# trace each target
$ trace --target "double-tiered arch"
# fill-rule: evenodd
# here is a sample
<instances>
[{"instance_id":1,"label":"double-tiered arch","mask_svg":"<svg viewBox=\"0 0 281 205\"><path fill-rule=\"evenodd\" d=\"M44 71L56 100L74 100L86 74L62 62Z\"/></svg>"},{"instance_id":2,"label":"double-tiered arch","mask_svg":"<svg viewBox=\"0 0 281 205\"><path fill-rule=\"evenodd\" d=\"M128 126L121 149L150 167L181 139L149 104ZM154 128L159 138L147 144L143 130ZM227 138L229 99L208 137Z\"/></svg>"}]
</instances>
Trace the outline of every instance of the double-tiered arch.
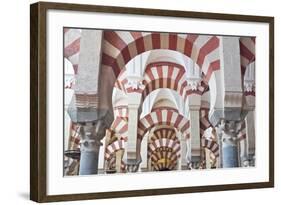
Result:
<instances>
[{"instance_id":1,"label":"double-tiered arch","mask_svg":"<svg viewBox=\"0 0 281 205\"><path fill-rule=\"evenodd\" d=\"M173 127L177 129L187 138L189 138L190 134L190 124L189 120L182 115L177 112L173 109L168 108L164 108L164 109L159 108L146 115L141 119L139 120L137 134L137 139L141 141L147 132L152 128L156 126L163 125L167 125Z\"/></svg>"},{"instance_id":2,"label":"double-tiered arch","mask_svg":"<svg viewBox=\"0 0 281 205\"><path fill-rule=\"evenodd\" d=\"M185 34L159 33L155 32L151 33L143 32L135 32L113 31L104 31L104 47L102 57L102 63L104 67L110 67L113 71L116 78L117 78L121 71L131 59L147 51L159 49L165 49L177 51L190 58L201 68L206 75L206 79L209 79L209 77L213 71L219 69L219 55L218 53L219 41L218 37L205 35Z\"/></svg>"}]
</instances>

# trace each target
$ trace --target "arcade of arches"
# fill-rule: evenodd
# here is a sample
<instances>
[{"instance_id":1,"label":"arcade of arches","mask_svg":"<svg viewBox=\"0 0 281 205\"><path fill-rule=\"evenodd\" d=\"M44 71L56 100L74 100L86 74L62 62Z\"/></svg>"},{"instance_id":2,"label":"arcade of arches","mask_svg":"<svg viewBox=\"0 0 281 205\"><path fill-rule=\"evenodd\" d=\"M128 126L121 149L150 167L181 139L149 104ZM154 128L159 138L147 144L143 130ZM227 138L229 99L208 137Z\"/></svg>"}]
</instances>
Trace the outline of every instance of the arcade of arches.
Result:
<instances>
[{"instance_id":1,"label":"arcade of arches","mask_svg":"<svg viewBox=\"0 0 281 205\"><path fill-rule=\"evenodd\" d=\"M243 37L185 34L148 32L112 31L104 31L100 30L64 28L64 71L65 81L64 98L65 106L64 167L65 175L110 174L119 173L180 170L230 168L255 166L255 37Z\"/></svg>"}]
</instances>

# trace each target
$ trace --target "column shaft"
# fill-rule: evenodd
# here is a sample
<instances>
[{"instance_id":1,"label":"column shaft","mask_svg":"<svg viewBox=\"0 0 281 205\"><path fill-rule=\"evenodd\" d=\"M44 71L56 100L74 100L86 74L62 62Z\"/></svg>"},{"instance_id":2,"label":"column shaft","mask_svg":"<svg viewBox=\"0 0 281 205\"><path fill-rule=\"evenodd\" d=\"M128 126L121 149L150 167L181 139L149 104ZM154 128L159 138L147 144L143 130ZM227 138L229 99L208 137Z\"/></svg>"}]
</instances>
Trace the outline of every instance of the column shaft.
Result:
<instances>
[{"instance_id":1,"label":"column shaft","mask_svg":"<svg viewBox=\"0 0 281 205\"><path fill-rule=\"evenodd\" d=\"M238 156L239 158L238 145L238 134L241 130L241 122L233 121L227 121L221 120L221 122L219 126L221 130L221 134L222 162L222 167L224 168L239 167L239 161Z\"/></svg>"},{"instance_id":2,"label":"column shaft","mask_svg":"<svg viewBox=\"0 0 281 205\"><path fill-rule=\"evenodd\" d=\"M138 106L133 106L129 105L129 110L128 127L128 134L127 151L127 159L136 159L136 151L137 137L138 111Z\"/></svg>"},{"instance_id":3,"label":"column shaft","mask_svg":"<svg viewBox=\"0 0 281 205\"><path fill-rule=\"evenodd\" d=\"M81 150L79 175L84 175L97 174L98 172L99 151L102 144L95 134L94 136L95 128L91 123L86 123L81 130L81 137L82 137L81 141L80 152Z\"/></svg>"},{"instance_id":4,"label":"column shaft","mask_svg":"<svg viewBox=\"0 0 281 205\"><path fill-rule=\"evenodd\" d=\"M97 151L81 151L80 165L79 174L80 175L86 175L97 174L98 172L98 164L99 152Z\"/></svg>"},{"instance_id":5,"label":"column shaft","mask_svg":"<svg viewBox=\"0 0 281 205\"><path fill-rule=\"evenodd\" d=\"M238 149L237 145L233 145L226 143L222 143L223 160L223 168L238 167Z\"/></svg>"},{"instance_id":6,"label":"column shaft","mask_svg":"<svg viewBox=\"0 0 281 205\"><path fill-rule=\"evenodd\" d=\"M200 140L200 122L199 109L190 110L190 130L191 150L191 160L192 162L196 162L200 161Z\"/></svg>"},{"instance_id":7,"label":"column shaft","mask_svg":"<svg viewBox=\"0 0 281 205\"><path fill-rule=\"evenodd\" d=\"M255 155L255 115L254 110L250 110L252 111L249 111L245 119L246 123L246 138L248 145L248 154L252 156Z\"/></svg>"},{"instance_id":8,"label":"column shaft","mask_svg":"<svg viewBox=\"0 0 281 205\"><path fill-rule=\"evenodd\" d=\"M124 151L122 150L118 150L116 153L116 169L117 173L121 173L122 171L122 167L121 169L122 163L122 159Z\"/></svg>"}]
</instances>

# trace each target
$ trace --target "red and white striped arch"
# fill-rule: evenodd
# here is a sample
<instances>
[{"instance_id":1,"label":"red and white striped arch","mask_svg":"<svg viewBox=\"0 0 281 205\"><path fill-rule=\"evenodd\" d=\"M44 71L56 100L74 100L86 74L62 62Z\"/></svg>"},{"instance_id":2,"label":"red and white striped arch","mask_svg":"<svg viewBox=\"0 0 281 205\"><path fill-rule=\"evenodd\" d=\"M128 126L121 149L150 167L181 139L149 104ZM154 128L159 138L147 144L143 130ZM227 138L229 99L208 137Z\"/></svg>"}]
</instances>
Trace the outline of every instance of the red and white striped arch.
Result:
<instances>
[{"instance_id":1,"label":"red and white striped arch","mask_svg":"<svg viewBox=\"0 0 281 205\"><path fill-rule=\"evenodd\" d=\"M201 140L201 146L208 149L213 153L216 158L220 157L219 156L219 146L217 142L216 141L207 139L203 137Z\"/></svg>"},{"instance_id":2,"label":"red and white striped arch","mask_svg":"<svg viewBox=\"0 0 281 205\"><path fill-rule=\"evenodd\" d=\"M155 131L154 131L153 135L150 139L148 147L149 148L149 152L148 154L150 158L158 148L165 147L170 148L172 153L176 154L177 157L180 157L180 141L177 139L175 130L171 128L162 128ZM167 156L168 158L171 156Z\"/></svg>"},{"instance_id":3,"label":"red and white striped arch","mask_svg":"<svg viewBox=\"0 0 281 205\"><path fill-rule=\"evenodd\" d=\"M152 63L147 66L144 75L144 85L145 87L142 93L142 96L143 100L152 92L157 89L162 88L168 88L174 90L180 94L186 102L187 97L191 94L195 93L201 95L202 95L206 87L207 86L200 86L198 90L192 90L190 86L188 86L185 73L186 73L185 68L182 66L178 64L169 62L155 62L157 63Z\"/></svg>"},{"instance_id":4,"label":"red and white striped arch","mask_svg":"<svg viewBox=\"0 0 281 205\"><path fill-rule=\"evenodd\" d=\"M176 136L176 134L175 129L171 128L162 128L155 130L152 137L150 138L148 146L148 155L151 160L151 164L154 170L158 170L165 169L173 170L176 167L178 159L180 158L180 142Z\"/></svg>"},{"instance_id":5,"label":"red and white striped arch","mask_svg":"<svg viewBox=\"0 0 281 205\"><path fill-rule=\"evenodd\" d=\"M123 136L125 138L127 137L128 125L128 121L125 119L121 117L116 117L118 118L115 118L111 126L111 130L118 135Z\"/></svg>"},{"instance_id":6,"label":"red and white striped arch","mask_svg":"<svg viewBox=\"0 0 281 205\"><path fill-rule=\"evenodd\" d=\"M106 155L105 157L108 161L110 157L115 151L121 150L119 149L124 149L124 144L127 140L128 130L128 107L126 106L117 106L119 107L114 107L114 114L115 118L111 125L110 130L112 134L110 139L113 140L106 148Z\"/></svg>"},{"instance_id":7,"label":"red and white striped arch","mask_svg":"<svg viewBox=\"0 0 281 205\"><path fill-rule=\"evenodd\" d=\"M108 160L107 159L108 165L108 170L115 170L116 166L116 158L114 155L113 157ZM122 172L125 172L126 170L126 164L122 159L121 164L121 168Z\"/></svg>"},{"instance_id":8,"label":"red and white striped arch","mask_svg":"<svg viewBox=\"0 0 281 205\"><path fill-rule=\"evenodd\" d=\"M200 130L201 146L206 148L210 150L215 156L216 157L220 156L219 155L219 146L217 142L215 140L207 139L204 137L204 133L208 128L212 126L210 122L209 121L208 115L209 111L209 108L201 108L200 111Z\"/></svg>"},{"instance_id":9,"label":"red and white striped arch","mask_svg":"<svg viewBox=\"0 0 281 205\"><path fill-rule=\"evenodd\" d=\"M170 33L159 33L155 32L151 33L137 32L113 31L104 31L104 45L102 59L103 66L112 68L117 79L120 72L131 59L144 52L156 49L167 49L177 51L191 58L203 71L206 76L205 82L208 82L213 71L218 70L220 66L218 51L219 45L219 38L215 36L200 35L190 34L186 35Z\"/></svg>"},{"instance_id":10,"label":"red and white striped arch","mask_svg":"<svg viewBox=\"0 0 281 205\"><path fill-rule=\"evenodd\" d=\"M125 149L125 140L119 139L121 140L117 140L113 142L106 147L105 154L105 158L106 160L110 160L113 156L114 153L119 150Z\"/></svg>"},{"instance_id":11,"label":"red and white striped arch","mask_svg":"<svg viewBox=\"0 0 281 205\"><path fill-rule=\"evenodd\" d=\"M116 80L114 87L124 92L125 93L127 93L126 90L125 84L126 85L128 81L127 77L127 73L126 69L122 69L124 70L121 70Z\"/></svg>"},{"instance_id":12,"label":"red and white striped arch","mask_svg":"<svg viewBox=\"0 0 281 205\"><path fill-rule=\"evenodd\" d=\"M81 136L80 132L81 126L78 125L78 124L71 122L70 125L69 134L68 149L71 150L75 150L79 148L80 144Z\"/></svg>"},{"instance_id":13,"label":"red and white striped arch","mask_svg":"<svg viewBox=\"0 0 281 205\"><path fill-rule=\"evenodd\" d=\"M153 169L157 171L157 170L161 170L165 168L166 169L171 170L175 169L175 168L177 164L177 158L176 154L175 154L165 147L160 151L158 151L154 153L151 157L151 163L153 167Z\"/></svg>"},{"instance_id":14,"label":"red and white striped arch","mask_svg":"<svg viewBox=\"0 0 281 205\"><path fill-rule=\"evenodd\" d=\"M248 65L255 61L255 37L241 37L239 43L240 47L240 51L241 65L242 79L244 79L244 76ZM255 92L254 90L252 91L244 91L244 95L247 96L255 96Z\"/></svg>"},{"instance_id":15,"label":"red and white striped arch","mask_svg":"<svg viewBox=\"0 0 281 205\"><path fill-rule=\"evenodd\" d=\"M78 29L76 29L64 28L64 57L68 59L72 64L74 71L74 72L76 75L78 71L79 55L80 49L81 31Z\"/></svg>"},{"instance_id":16,"label":"red and white striped arch","mask_svg":"<svg viewBox=\"0 0 281 205\"><path fill-rule=\"evenodd\" d=\"M143 86L144 84L144 89L135 91L136 92L140 91L142 94L142 101L152 92L157 89L162 88L166 88L174 90L182 96L185 101L190 94L196 94L201 95L208 89L208 85L202 81L202 85L196 90L192 90L190 86L188 86L186 79L185 71L184 67L178 64L170 62L155 62L147 65L144 75ZM128 82L125 69L123 69L119 75L117 81L116 79L115 87L121 90L125 93L128 92L124 85Z\"/></svg>"},{"instance_id":17,"label":"red and white striped arch","mask_svg":"<svg viewBox=\"0 0 281 205\"><path fill-rule=\"evenodd\" d=\"M105 149L105 153L104 158L107 163L108 169L114 169L116 166L116 157L115 153L120 150L125 150L125 144L127 140L127 138L123 136L125 135L120 136L115 135L118 130L118 127L116 131L116 128L115 130L111 130L111 134L109 143L106 147ZM121 169L124 171L126 167L126 165L124 161L122 159L121 164ZM127 132L127 128L125 130L126 134ZM119 131L119 132L123 132L121 131ZM118 134L120 135L120 133Z\"/></svg>"},{"instance_id":18,"label":"red and white striped arch","mask_svg":"<svg viewBox=\"0 0 281 205\"><path fill-rule=\"evenodd\" d=\"M172 109L167 108L163 109L157 109L148 114L138 121L138 137L141 141L142 140L146 132L152 128L153 127L160 125L166 125L171 126L179 130L186 138L190 138L190 124L189 120L177 112L176 112Z\"/></svg>"},{"instance_id":19,"label":"red and white striped arch","mask_svg":"<svg viewBox=\"0 0 281 205\"><path fill-rule=\"evenodd\" d=\"M242 75L243 77L246 69L246 68L250 63L255 61L255 37L241 37L239 43L240 47L240 51L241 67Z\"/></svg>"}]
</instances>

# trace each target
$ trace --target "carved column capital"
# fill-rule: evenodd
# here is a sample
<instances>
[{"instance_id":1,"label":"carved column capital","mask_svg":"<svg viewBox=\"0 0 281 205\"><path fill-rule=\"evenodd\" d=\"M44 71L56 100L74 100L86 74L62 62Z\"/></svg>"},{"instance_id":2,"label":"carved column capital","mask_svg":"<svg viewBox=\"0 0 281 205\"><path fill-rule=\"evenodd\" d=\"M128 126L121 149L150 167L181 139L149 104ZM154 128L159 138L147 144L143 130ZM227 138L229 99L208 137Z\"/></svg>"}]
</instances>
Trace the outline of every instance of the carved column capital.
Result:
<instances>
[{"instance_id":1,"label":"carved column capital","mask_svg":"<svg viewBox=\"0 0 281 205\"><path fill-rule=\"evenodd\" d=\"M218 124L218 128L222 130L224 132L228 132L238 134L239 132L242 128L242 122L240 121L229 120L221 119L220 123Z\"/></svg>"},{"instance_id":2,"label":"carved column capital","mask_svg":"<svg viewBox=\"0 0 281 205\"><path fill-rule=\"evenodd\" d=\"M201 85L201 80L202 82L201 78L188 78L187 81L188 86L190 87L192 91L194 91L198 90Z\"/></svg>"},{"instance_id":3,"label":"carved column capital","mask_svg":"<svg viewBox=\"0 0 281 205\"><path fill-rule=\"evenodd\" d=\"M247 80L249 81L245 80L244 83L244 92L247 92L245 93L250 92L248 93L252 92L255 92L255 82L253 81Z\"/></svg>"},{"instance_id":4,"label":"carved column capital","mask_svg":"<svg viewBox=\"0 0 281 205\"><path fill-rule=\"evenodd\" d=\"M188 170L199 169L205 169L206 167L206 162L205 160L201 160L199 161L191 162L187 162L187 168Z\"/></svg>"},{"instance_id":5,"label":"carved column capital","mask_svg":"<svg viewBox=\"0 0 281 205\"><path fill-rule=\"evenodd\" d=\"M223 143L231 144L236 146L238 138L237 137L242 128L242 122L240 121L227 121L223 119L222 118L218 125L218 129L220 136L221 139Z\"/></svg>"},{"instance_id":6,"label":"carved column capital","mask_svg":"<svg viewBox=\"0 0 281 205\"><path fill-rule=\"evenodd\" d=\"M102 120L99 120L93 123L85 123L82 125L81 134L82 140L81 138L80 145L81 145L80 150L83 151L94 151L98 152L99 151L99 147L103 144L99 141L105 136L105 129L106 131L105 125Z\"/></svg>"},{"instance_id":7,"label":"carved column capital","mask_svg":"<svg viewBox=\"0 0 281 205\"><path fill-rule=\"evenodd\" d=\"M143 89L144 87L143 82L142 84L142 80L130 79L128 79L128 81L125 85L125 87L126 89L131 88L133 90Z\"/></svg>"},{"instance_id":8,"label":"carved column capital","mask_svg":"<svg viewBox=\"0 0 281 205\"><path fill-rule=\"evenodd\" d=\"M143 83L143 77L141 76L133 75L131 76L127 76L127 78L128 82L125 84L125 88L127 92L127 93L138 92L142 92L142 91L145 87L145 85Z\"/></svg>"},{"instance_id":9,"label":"carved column capital","mask_svg":"<svg viewBox=\"0 0 281 205\"><path fill-rule=\"evenodd\" d=\"M253 62L249 64L246 68L244 76L244 93L247 95L254 95L255 91L255 62Z\"/></svg>"}]
</instances>

